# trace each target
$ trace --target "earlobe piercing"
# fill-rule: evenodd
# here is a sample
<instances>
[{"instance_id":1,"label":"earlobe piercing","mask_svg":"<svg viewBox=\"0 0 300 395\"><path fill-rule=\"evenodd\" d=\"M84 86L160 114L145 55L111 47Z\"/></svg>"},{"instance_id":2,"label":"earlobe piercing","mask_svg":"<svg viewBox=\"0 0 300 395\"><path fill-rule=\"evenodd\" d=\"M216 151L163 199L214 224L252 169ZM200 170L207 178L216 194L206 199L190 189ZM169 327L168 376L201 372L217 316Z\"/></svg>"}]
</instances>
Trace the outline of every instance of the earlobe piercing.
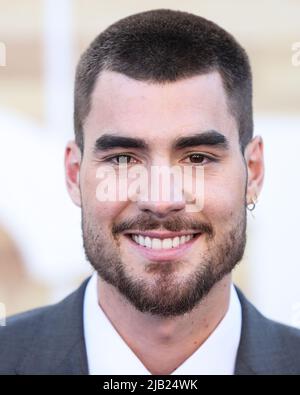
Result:
<instances>
[{"instance_id":1,"label":"earlobe piercing","mask_svg":"<svg viewBox=\"0 0 300 395\"><path fill-rule=\"evenodd\" d=\"M248 205L247 203L247 209L251 212L255 209L257 201L257 198L256 193L254 198L252 197L251 196L251 201Z\"/></svg>"}]
</instances>

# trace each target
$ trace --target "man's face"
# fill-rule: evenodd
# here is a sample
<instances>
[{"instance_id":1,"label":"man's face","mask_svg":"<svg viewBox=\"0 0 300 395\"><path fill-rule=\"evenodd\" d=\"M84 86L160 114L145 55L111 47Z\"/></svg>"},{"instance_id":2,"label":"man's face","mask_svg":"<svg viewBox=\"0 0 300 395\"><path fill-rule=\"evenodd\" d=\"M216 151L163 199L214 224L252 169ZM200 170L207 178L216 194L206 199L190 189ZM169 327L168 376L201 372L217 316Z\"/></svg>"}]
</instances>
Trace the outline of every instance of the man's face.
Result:
<instances>
[{"instance_id":1,"label":"man's face","mask_svg":"<svg viewBox=\"0 0 300 395\"><path fill-rule=\"evenodd\" d=\"M230 272L243 255L245 244L246 212L246 189L247 175L245 163L240 149L237 125L228 108L227 99L220 76L217 72L210 73L163 85L137 81L118 73L104 71L98 79L92 96L91 109L84 126L84 151L80 167L80 189L84 245L87 257L102 278L117 288L138 310L164 316L179 315L191 310L209 292L213 285ZM204 205L200 212L186 212L186 200L149 201L99 201L96 193L99 182L96 172L104 166L111 165L118 174L119 168L117 163L126 160L129 168L138 164L150 170L151 166L179 166L202 167L204 171ZM199 136L210 136L212 130L224 136L200 141ZM127 138L116 142L115 136ZM196 135L197 139L184 139ZM143 146L134 143L137 139Z\"/></svg>"}]
</instances>

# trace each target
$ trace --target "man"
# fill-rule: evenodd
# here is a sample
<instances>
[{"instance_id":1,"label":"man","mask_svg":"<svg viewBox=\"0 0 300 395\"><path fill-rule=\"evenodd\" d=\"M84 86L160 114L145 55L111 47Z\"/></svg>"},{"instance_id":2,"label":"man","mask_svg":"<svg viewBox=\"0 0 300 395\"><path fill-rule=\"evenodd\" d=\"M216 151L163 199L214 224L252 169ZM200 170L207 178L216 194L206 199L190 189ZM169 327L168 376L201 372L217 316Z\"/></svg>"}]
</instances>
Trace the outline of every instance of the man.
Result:
<instances>
[{"instance_id":1,"label":"man","mask_svg":"<svg viewBox=\"0 0 300 395\"><path fill-rule=\"evenodd\" d=\"M0 333L0 372L10 374L295 374L300 373L300 335L298 331L271 321L263 317L232 284L231 272L243 256L246 240L246 212L254 208L263 183L264 172L262 139L258 136L253 138L251 71L246 53L231 35L213 23L195 15L172 10L153 10L128 17L112 25L95 39L79 61L75 84L75 140L67 145L65 156L67 187L73 202L81 208L84 246L87 257L96 273L74 293L58 304L12 317ZM160 180L155 186L154 168L165 169L179 169L169 184L182 192L180 198L173 193L162 199L166 184ZM145 169L138 188L134 188L136 170ZM181 182L176 176L183 170L191 183ZM156 191L155 199L149 191Z\"/></svg>"}]
</instances>

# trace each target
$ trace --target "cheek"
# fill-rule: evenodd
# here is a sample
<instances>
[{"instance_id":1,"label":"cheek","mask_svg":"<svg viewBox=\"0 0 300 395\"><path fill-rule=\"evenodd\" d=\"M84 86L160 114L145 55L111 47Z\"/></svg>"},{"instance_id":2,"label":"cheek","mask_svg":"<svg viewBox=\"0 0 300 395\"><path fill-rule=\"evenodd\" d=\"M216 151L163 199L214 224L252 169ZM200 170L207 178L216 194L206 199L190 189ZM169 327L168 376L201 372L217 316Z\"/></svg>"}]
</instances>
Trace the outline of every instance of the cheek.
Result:
<instances>
[{"instance_id":1,"label":"cheek","mask_svg":"<svg viewBox=\"0 0 300 395\"><path fill-rule=\"evenodd\" d=\"M235 213L239 214L244 204L245 194L245 180L241 173L237 173L231 177L226 177L225 175L212 177L207 179L205 184L204 201L204 212L213 222L213 218L217 221L228 221L229 218L233 217Z\"/></svg>"},{"instance_id":2,"label":"cheek","mask_svg":"<svg viewBox=\"0 0 300 395\"><path fill-rule=\"evenodd\" d=\"M118 202L115 198L115 192L116 188L113 177L98 170L102 168L87 167L82 167L81 176L81 183L80 181L81 194L84 208L86 212L90 213L90 215L96 217L98 221L102 221L102 224L109 222L113 222L115 218L123 208L125 203L123 202ZM105 175L101 177L102 172Z\"/></svg>"},{"instance_id":3,"label":"cheek","mask_svg":"<svg viewBox=\"0 0 300 395\"><path fill-rule=\"evenodd\" d=\"M107 225L111 227L113 223L117 222L117 220L123 211L125 207L124 202L99 202L97 201L94 209L94 213L97 218L99 221L103 226Z\"/></svg>"}]
</instances>

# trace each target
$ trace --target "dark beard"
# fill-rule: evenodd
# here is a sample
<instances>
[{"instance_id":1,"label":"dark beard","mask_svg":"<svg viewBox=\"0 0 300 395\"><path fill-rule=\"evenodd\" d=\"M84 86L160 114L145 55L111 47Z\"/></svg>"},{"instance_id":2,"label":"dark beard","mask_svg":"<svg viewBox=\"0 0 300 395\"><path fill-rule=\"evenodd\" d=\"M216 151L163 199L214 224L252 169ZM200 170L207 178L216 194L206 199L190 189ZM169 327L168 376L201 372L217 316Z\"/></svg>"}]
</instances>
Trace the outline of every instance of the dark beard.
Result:
<instances>
[{"instance_id":1,"label":"dark beard","mask_svg":"<svg viewBox=\"0 0 300 395\"><path fill-rule=\"evenodd\" d=\"M88 222L82 212L82 226L84 246L86 257L102 279L112 285L132 303L139 311L165 317L177 316L191 311L225 275L229 274L243 257L246 241L246 208L240 214L239 218L219 241L215 238L213 230L210 224L199 223L186 218L175 218L160 222L144 214L132 221L124 222L114 227L112 233L115 243L106 236L102 234ZM200 262L198 268L187 278L182 283L175 281L176 275L176 266L183 263L174 261L166 262L162 265L158 263L149 263L144 270L155 275L155 286L142 279L133 278L127 274L126 267L120 258L119 250L118 237L121 231L133 229L144 230L157 229L162 225L165 230L173 231L186 230L198 230L203 233L201 237L206 237L209 242L209 248L206 254L200 253L199 258Z\"/></svg>"}]
</instances>

